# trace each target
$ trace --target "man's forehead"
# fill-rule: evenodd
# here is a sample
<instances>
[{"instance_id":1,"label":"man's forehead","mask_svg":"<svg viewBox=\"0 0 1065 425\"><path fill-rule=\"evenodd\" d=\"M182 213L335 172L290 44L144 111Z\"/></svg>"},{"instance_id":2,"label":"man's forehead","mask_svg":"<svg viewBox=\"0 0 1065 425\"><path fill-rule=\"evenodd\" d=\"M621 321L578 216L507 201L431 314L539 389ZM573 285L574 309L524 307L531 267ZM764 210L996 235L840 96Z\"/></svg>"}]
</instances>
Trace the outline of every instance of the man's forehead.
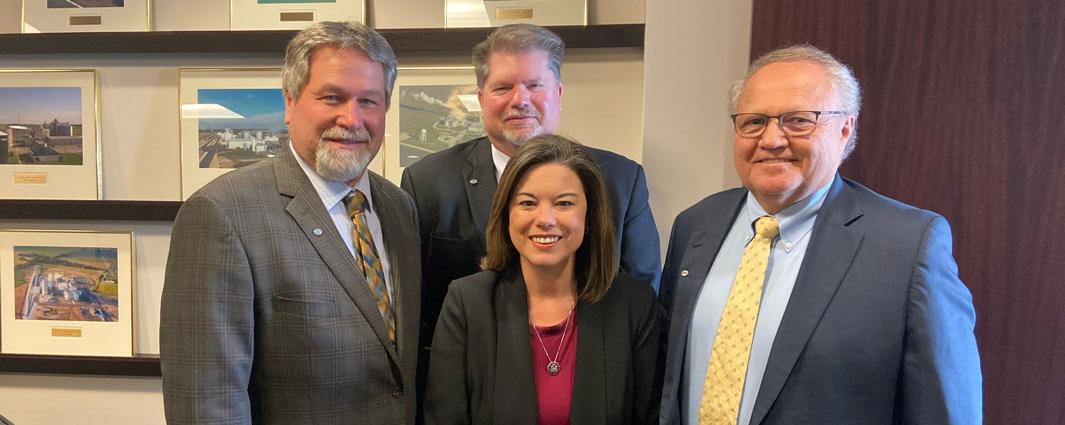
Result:
<instances>
[{"instance_id":1,"label":"man's forehead","mask_svg":"<svg viewBox=\"0 0 1065 425\"><path fill-rule=\"evenodd\" d=\"M517 62L522 62L526 65L519 70L524 71L537 71L552 72L548 53L542 50L534 49L526 49L524 50L504 50L494 51L488 56L489 68L489 76L498 68L502 65L508 65ZM542 67L530 67L528 62L539 59L543 59Z\"/></svg>"},{"instance_id":2,"label":"man's forehead","mask_svg":"<svg viewBox=\"0 0 1065 425\"><path fill-rule=\"evenodd\" d=\"M780 62L770 64L763 67L750 76L744 85L743 90L738 100L741 107L746 104L781 106L781 103L794 103L796 108L807 108L826 105L814 105L814 103L823 104L827 102L835 103L835 98L827 70L822 65L809 62Z\"/></svg>"}]
</instances>

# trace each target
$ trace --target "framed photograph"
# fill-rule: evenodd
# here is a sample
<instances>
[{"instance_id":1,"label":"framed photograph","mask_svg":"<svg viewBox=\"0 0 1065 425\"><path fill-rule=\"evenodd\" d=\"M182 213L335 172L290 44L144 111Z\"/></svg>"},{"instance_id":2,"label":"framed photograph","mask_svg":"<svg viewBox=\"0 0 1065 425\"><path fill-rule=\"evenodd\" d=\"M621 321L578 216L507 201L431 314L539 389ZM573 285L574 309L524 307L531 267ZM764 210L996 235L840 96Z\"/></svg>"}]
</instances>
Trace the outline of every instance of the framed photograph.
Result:
<instances>
[{"instance_id":1,"label":"framed photograph","mask_svg":"<svg viewBox=\"0 0 1065 425\"><path fill-rule=\"evenodd\" d=\"M0 230L0 346L0 352L7 354L79 355L90 356L133 356L134 285L132 232L118 233L55 231Z\"/></svg>"},{"instance_id":2,"label":"framed photograph","mask_svg":"<svg viewBox=\"0 0 1065 425\"><path fill-rule=\"evenodd\" d=\"M188 68L179 70L180 142L182 198L186 199L201 187L224 173L273 157L289 149L289 134L284 120L285 105L279 68L219 69L203 69ZM372 163L369 169L383 174L380 163Z\"/></svg>"},{"instance_id":3,"label":"framed photograph","mask_svg":"<svg viewBox=\"0 0 1065 425\"><path fill-rule=\"evenodd\" d=\"M445 28L482 27L494 27L517 23L529 23L544 26L587 25L587 0L446 0L445 17Z\"/></svg>"},{"instance_id":4,"label":"framed photograph","mask_svg":"<svg viewBox=\"0 0 1065 425\"><path fill-rule=\"evenodd\" d=\"M231 0L231 30L301 29L314 22L327 21L350 21L365 22L365 0Z\"/></svg>"},{"instance_id":5,"label":"framed photograph","mask_svg":"<svg viewBox=\"0 0 1065 425\"><path fill-rule=\"evenodd\" d=\"M150 31L150 0L23 0L23 33L60 32L89 32L106 31L110 32L131 31Z\"/></svg>"},{"instance_id":6,"label":"framed photograph","mask_svg":"<svg viewBox=\"0 0 1065 425\"><path fill-rule=\"evenodd\" d=\"M473 66L458 67L428 67L422 68L400 67L397 74L397 81L392 94L391 106L386 119L386 138L383 149L384 155L379 154L377 158L383 160L384 177L399 184L403 169L427 155L484 135L484 131Z\"/></svg>"},{"instance_id":7,"label":"framed photograph","mask_svg":"<svg viewBox=\"0 0 1065 425\"><path fill-rule=\"evenodd\" d=\"M100 198L99 114L97 94L98 78L96 70L0 70L0 199L64 199L95 200Z\"/></svg>"},{"instance_id":8,"label":"framed photograph","mask_svg":"<svg viewBox=\"0 0 1065 425\"><path fill-rule=\"evenodd\" d=\"M203 185L230 170L253 164L261 160L275 156L288 146L288 133L284 120L285 104L281 86L280 69L261 69L181 69L179 81L182 198L186 199Z\"/></svg>"}]
</instances>

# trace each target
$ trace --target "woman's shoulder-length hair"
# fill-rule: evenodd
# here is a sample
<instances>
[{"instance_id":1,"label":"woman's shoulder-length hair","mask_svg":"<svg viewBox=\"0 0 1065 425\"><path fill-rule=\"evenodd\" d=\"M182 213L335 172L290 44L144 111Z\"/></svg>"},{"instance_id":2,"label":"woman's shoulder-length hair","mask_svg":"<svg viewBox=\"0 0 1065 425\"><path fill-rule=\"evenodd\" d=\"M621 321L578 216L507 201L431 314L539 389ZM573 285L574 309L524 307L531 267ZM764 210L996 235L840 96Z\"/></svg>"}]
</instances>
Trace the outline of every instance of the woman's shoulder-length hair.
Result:
<instances>
[{"instance_id":1,"label":"woman's shoulder-length hair","mask_svg":"<svg viewBox=\"0 0 1065 425\"><path fill-rule=\"evenodd\" d=\"M584 239L576 252L575 267L578 297L581 301L597 302L603 298L617 274L618 267L615 250L616 233L611 202L606 190L601 173L589 150L578 143L560 135L544 134L529 139L509 161L502 175L491 206L486 232L487 248L486 254L481 263L482 269L504 271L519 264L518 253L509 237L509 214L514 193L523 177L538 166L546 164L556 164L564 166L575 172L581 181L587 202Z\"/></svg>"}]
</instances>

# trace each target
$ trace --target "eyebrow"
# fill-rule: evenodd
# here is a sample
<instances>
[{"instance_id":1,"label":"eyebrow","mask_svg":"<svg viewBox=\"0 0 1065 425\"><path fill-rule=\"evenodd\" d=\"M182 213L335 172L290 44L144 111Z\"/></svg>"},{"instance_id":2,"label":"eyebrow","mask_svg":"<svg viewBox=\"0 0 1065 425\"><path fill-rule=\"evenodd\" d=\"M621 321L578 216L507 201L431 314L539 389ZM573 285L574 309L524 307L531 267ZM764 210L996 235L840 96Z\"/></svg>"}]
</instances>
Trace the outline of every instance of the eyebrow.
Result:
<instances>
[{"instance_id":1,"label":"eyebrow","mask_svg":"<svg viewBox=\"0 0 1065 425\"><path fill-rule=\"evenodd\" d=\"M557 199L565 197L579 197L576 192L568 192L560 194L555 198ZM526 196L534 198L538 197L534 194L529 192L519 192L514 195L516 196Z\"/></svg>"},{"instance_id":2,"label":"eyebrow","mask_svg":"<svg viewBox=\"0 0 1065 425\"><path fill-rule=\"evenodd\" d=\"M328 83L314 91L314 93L319 94L325 92L333 92L350 93L351 91L340 85ZM384 96L384 90L375 88L371 88L355 93L355 97L363 97L369 95L379 95Z\"/></svg>"}]
</instances>

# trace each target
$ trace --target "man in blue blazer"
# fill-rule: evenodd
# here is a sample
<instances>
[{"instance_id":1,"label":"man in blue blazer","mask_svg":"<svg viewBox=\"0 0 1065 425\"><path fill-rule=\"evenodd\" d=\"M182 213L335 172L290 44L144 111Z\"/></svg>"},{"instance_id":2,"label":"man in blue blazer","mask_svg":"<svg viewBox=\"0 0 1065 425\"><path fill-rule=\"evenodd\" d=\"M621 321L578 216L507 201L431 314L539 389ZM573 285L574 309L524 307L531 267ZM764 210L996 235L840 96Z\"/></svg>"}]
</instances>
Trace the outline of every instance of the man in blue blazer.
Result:
<instances>
[{"instance_id":1,"label":"man in blue blazer","mask_svg":"<svg viewBox=\"0 0 1065 425\"><path fill-rule=\"evenodd\" d=\"M525 141L541 133L553 133L559 124L562 92L561 73L564 45L559 36L544 28L526 23L500 27L474 48L473 60L479 88L478 95L487 137L478 138L428 156L404 170L401 185L415 201L422 240L423 281L422 300L422 338L427 346L430 342L450 281L481 271L478 263L485 253L485 228L491 202L500 176L508 160ZM600 149L589 148L603 175L612 203L617 231L617 249L621 270L630 276L656 287L661 265L658 233L648 203L646 180L642 167L626 157Z\"/></svg>"},{"instance_id":2,"label":"man in blue blazer","mask_svg":"<svg viewBox=\"0 0 1065 425\"><path fill-rule=\"evenodd\" d=\"M669 339L661 411L662 424L978 424L982 422L980 361L973 331L975 316L969 291L958 277L949 225L943 217L882 196L837 174L838 167L854 147L861 91L851 71L832 56L806 44L772 52L754 62L746 78L735 85L730 107L735 125L734 162L744 187L711 195L679 215L673 227L659 295L668 312ZM769 252L753 248L763 242Z\"/></svg>"}]
</instances>

